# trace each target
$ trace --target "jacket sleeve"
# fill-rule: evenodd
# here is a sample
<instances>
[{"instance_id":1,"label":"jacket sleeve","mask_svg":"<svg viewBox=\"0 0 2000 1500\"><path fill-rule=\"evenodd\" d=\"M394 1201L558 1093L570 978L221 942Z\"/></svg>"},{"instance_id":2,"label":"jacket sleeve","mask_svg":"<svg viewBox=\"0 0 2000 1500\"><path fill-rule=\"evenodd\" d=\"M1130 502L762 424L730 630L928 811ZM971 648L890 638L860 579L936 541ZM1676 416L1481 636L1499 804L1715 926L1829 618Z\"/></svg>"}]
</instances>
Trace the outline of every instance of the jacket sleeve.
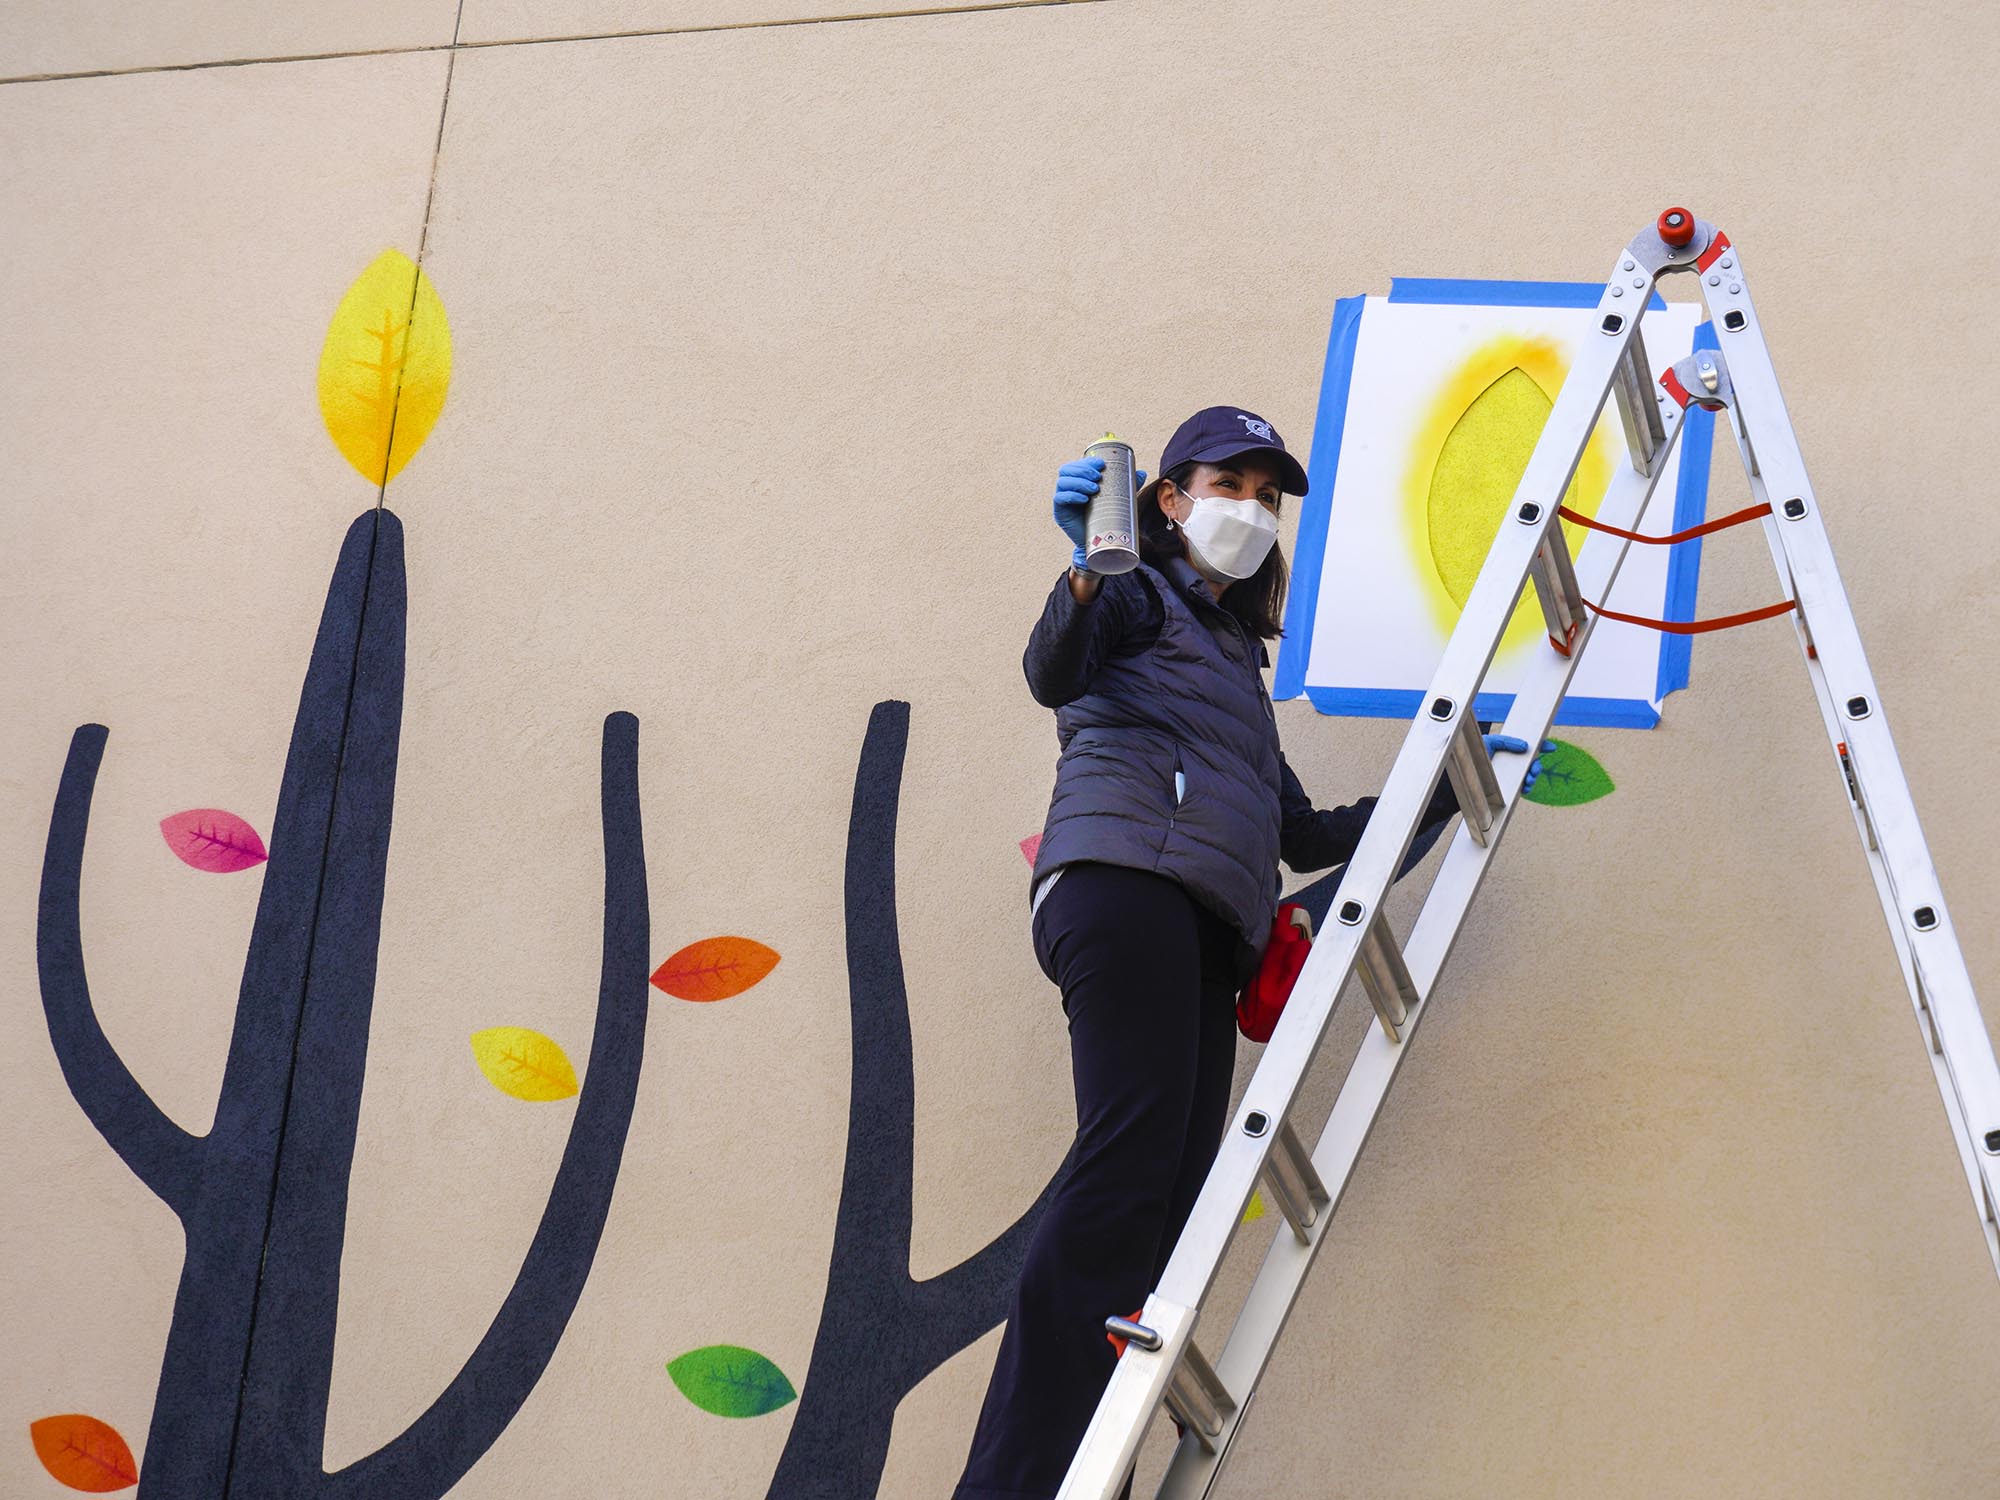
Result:
<instances>
[{"instance_id":1,"label":"jacket sleeve","mask_svg":"<svg viewBox=\"0 0 2000 1500\"><path fill-rule=\"evenodd\" d=\"M1105 578L1094 601L1080 604L1070 591L1067 568L1052 589L1023 653L1023 669L1032 697L1045 708L1058 708L1085 694L1098 669L1117 646L1149 633L1157 637L1162 611L1150 588L1131 573Z\"/></svg>"},{"instance_id":2,"label":"jacket sleeve","mask_svg":"<svg viewBox=\"0 0 2000 1500\"><path fill-rule=\"evenodd\" d=\"M1353 856L1378 798L1369 795L1353 804L1325 810L1316 810L1280 751L1280 855L1284 863L1300 874L1346 863ZM1416 836L1419 841L1440 828L1458 810L1456 798L1447 779L1442 776ZM1426 851L1431 845L1425 840L1419 847ZM1413 842L1413 854L1419 846Z\"/></svg>"}]
</instances>

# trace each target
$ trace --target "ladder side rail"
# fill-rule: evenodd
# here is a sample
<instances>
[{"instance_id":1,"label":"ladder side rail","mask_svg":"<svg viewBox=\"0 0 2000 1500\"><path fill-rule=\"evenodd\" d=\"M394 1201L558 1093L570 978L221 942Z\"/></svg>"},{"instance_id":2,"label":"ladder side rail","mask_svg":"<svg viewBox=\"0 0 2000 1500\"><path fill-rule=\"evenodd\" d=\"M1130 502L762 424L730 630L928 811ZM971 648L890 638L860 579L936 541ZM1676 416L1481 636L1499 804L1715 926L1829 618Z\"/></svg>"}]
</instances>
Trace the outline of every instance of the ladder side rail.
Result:
<instances>
[{"instance_id":1,"label":"ladder side rail","mask_svg":"<svg viewBox=\"0 0 2000 1500\"><path fill-rule=\"evenodd\" d=\"M1972 1131L1965 1119L1912 954L1909 935L1897 914L1899 906L1857 782L1851 786L1840 763L1840 747L1845 741L1839 708L1803 614L1795 610L1789 618L1830 745L1834 748L1836 770L1853 819L1906 990L1926 1046L1926 1054L1950 1126L1968 1189L1996 1266L2000 1268L2000 1229L1987 1214L1987 1201ZM1796 598L1796 589L1775 510L1760 523L1781 587ZM1730 423L1755 503L1771 505L1770 491L1751 457L1752 451L1733 412Z\"/></svg>"},{"instance_id":2,"label":"ladder side rail","mask_svg":"<svg viewBox=\"0 0 2000 1500\"><path fill-rule=\"evenodd\" d=\"M1989 1253L2000 1270L2000 1070L1853 616L1734 246L1701 288L1725 354L1735 395L1727 410L1753 487L1776 505L1767 527L1798 601L1802 632L1817 654L1807 660L1837 758L1843 744L1858 796L1855 810L1864 848L1906 977L1945 1105Z\"/></svg>"},{"instance_id":3,"label":"ladder side rail","mask_svg":"<svg viewBox=\"0 0 2000 1500\"><path fill-rule=\"evenodd\" d=\"M1451 711L1440 718L1424 712L1414 720L1334 899L1336 912L1349 902L1360 904L1366 920L1331 924L1315 943L1157 1286L1140 1317L1161 1339L1156 1350L1127 1345L1066 1475L1057 1500L1113 1500L1172 1379L1276 1138L1275 1126L1288 1120L1365 940L1444 770L1446 758L1515 610L1545 536L1561 526L1557 512L1643 320L1644 294L1625 303L1616 269L1593 314L1602 333L1588 344L1565 380L1426 694L1427 705L1447 699ZM1529 502L1541 507L1538 525L1517 522Z\"/></svg>"},{"instance_id":4,"label":"ladder side rail","mask_svg":"<svg viewBox=\"0 0 2000 1500\"><path fill-rule=\"evenodd\" d=\"M1925 1051L1949 1123L1973 1205L1996 1268L2000 1270L2000 1230L1989 1213L1973 1134L1966 1120L1911 949L1909 935L1894 914L1899 908L1881 851L1875 845L1866 812L1859 801L1850 797L1849 804L1909 999L1925 1044ZM1838 715L1820 671L1812 672L1829 741L1838 744L1842 733Z\"/></svg>"},{"instance_id":5,"label":"ladder side rail","mask_svg":"<svg viewBox=\"0 0 2000 1500\"><path fill-rule=\"evenodd\" d=\"M1381 1026L1368 1027L1311 1158L1331 1200L1319 1228L1336 1212L1440 976L1511 817L1526 765L1517 759L1494 763L1507 801L1483 845L1463 825L1456 830L1403 951L1421 997L1411 1008L1402 1041L1392 1040ZM1215 1366L1224 1384L1242 1400L1209 1452L1189 1437L1178 1445L1158 1492L1158 1500L1190 1500L1204 1494L1225 1457L1325 1238L1317 1232L1304 1244L1292 1233L1276 1233ZM1506 721L1505 731L1536 744L1546 735L1598 622L1589 614L1568 659L1551 650L1538 652ZM1596 513L1600 520L1629 530L1638 529L1681 432L1682 412L1668 406L1651 478L1620 467ZM1577 572L1588 596L1606 599L1631 544L1609 534L1591 533L1577 559Z\"/></svg>"}]
</instances>

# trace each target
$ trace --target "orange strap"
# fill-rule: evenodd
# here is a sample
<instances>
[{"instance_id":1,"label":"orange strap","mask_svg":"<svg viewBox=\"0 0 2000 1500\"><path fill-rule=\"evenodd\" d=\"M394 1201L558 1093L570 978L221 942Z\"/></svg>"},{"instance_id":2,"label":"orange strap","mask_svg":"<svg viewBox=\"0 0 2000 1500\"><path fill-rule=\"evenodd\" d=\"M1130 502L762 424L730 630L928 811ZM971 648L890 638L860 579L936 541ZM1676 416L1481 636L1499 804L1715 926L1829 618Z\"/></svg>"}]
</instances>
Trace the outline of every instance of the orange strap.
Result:
<instances>
[{"instance_id":1,"label":"orange strap","mask_svg":"<svg viewBox=\"0 0 2000 1500\"><path fill-rule=\"evenodd\" d=\"M1656 545L1669 545L1689 540L1771 514L1773 509L1769 503L1763 503L1677 533L1663 536L1649 536L1596 521L1565 506L1559 507L1559 514L1565 519L1589 529L1614 535L1630 541Z\"/></svg>"},{"instance_id":2,"label":"orange strap","mask_svg":"<svg viewBox=\"0 0 2000 1500\"><path fill-rule=\"evenodd\" d=\"M1679 622L1654 619L1611 611L1587 600L1586 605L1599 616L1676 635L1695 635L1752 623L1788 613L1797 607L1797 600L1788 600L1763 608L1708 620Z\"/></svg>"},{"instance_id":3,"label":"orange strap","mask_svg":"<svg viewBox=\"0 0 2000 1500\"><path fill-rule=\"evenodd\" d=\"M1599 616L1676 635L1695 635L1752 623L1782 615L1797 608L1797 600L1788 600L1763 608L1708 620L1679 622L1655 619L1610 611L1586 599L1585 604ZM1670 535L1650 536L1596 521L1565 506L1559 506L1559 514L1565 519L1589 529L1614 535L1630 541L1654 545L1669 545L1689 540L1772 514L1771 504L1764 503L1738 511L1726 516ZM1727 243L1718 235L1719 243Z\"/></svg>"}]
</instances>

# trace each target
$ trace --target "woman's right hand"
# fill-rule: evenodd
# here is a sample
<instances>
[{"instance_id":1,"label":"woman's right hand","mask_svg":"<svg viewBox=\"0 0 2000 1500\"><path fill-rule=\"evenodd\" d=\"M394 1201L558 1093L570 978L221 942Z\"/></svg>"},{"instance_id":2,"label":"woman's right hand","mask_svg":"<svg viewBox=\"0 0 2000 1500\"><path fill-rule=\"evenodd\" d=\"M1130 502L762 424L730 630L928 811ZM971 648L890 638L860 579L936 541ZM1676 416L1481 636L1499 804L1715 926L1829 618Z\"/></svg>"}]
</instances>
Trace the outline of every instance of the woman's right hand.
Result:
<instances>
[{"instance_id":1,"label":"woman's right hand","mask_svg":"<svg viewBox=\"0 0 2000 1500\"><path fill-rule=\"evenodd\" d=\"M1058 472L1053 500L1053 511L1055 522L1074 545L1072 567L1085 569L1086 514L1090 503L1099 491L1099 480L1106 464L1102 458L1087 456L1062 465Z\"/></svg>"}]
</instances>

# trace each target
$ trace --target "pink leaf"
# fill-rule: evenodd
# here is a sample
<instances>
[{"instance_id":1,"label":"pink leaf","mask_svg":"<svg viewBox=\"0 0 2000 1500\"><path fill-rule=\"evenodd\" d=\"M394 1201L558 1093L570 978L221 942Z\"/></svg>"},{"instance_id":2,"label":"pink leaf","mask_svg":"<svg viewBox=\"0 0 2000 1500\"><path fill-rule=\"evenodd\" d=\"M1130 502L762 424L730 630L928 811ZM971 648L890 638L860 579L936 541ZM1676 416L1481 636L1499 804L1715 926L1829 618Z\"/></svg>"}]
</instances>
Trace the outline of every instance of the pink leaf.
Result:
<instances>
[{"instance_id":1,"label":"pink leaf","mask_svg":"<svg viewBox=\"0 0 2000 1500\"><path fill-rule=\"evenodd\" d=\"M1043 835L1038 833L1029 836L1021 840L1019 846L1024 856L1032 867L1037 857Z\"/></svg>"},{"instance_id":2,"label":"pink leaf","mask_svg":"<svg viewBox=\"0 0 2000 1500\"><path fill-rule=\"evenodd\" d=\"M221 809L205 808L180 812L161 820L161 831L172 852L185 863L201 871L227 873L249 868L269 859L266 847L255 829L239 816Z\"/></svg>"}]
</instances>

